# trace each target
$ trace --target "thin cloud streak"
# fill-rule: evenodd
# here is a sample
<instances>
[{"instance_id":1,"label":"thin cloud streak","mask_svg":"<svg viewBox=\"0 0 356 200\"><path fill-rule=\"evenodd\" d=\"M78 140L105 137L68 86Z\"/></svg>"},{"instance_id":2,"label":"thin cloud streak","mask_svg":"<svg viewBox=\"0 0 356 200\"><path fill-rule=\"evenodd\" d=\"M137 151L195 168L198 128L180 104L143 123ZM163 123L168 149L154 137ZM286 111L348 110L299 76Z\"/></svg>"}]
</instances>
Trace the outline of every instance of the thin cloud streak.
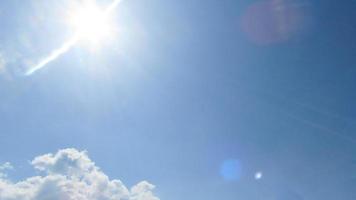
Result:
<instances>
[{"instance_id":1,"label":"thin cloud streak","mask_svg":"<svg viewBox=\"0 0 356 200\"><path fill-rule=\"evenodd\" d=\"M47 65L51 62L55 60L60 56L67 52L78 42L79 38L77 35L74 35L73 37L66 42L59 48L53 51L52 52L52 53L43 59L36 65L30 68L25 74L26 76L30 76L31 75L37 71L41 69ZM123 1L121 0L114 0L107 8L104 12L108 15Z\"/></svg>"}]
</instances>

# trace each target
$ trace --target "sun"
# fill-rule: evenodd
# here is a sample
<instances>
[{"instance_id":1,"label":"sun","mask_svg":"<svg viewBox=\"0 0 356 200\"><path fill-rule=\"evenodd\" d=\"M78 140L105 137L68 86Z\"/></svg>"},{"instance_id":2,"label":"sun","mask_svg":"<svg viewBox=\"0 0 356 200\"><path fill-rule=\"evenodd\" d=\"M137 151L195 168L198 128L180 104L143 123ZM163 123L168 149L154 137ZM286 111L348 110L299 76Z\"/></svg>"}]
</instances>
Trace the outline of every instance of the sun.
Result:
<instances>
[{"instance_id":1,"label":"sun","mask_svg":"<svg viewBox=\"0 0 356 200\"><path fill-rule=\"evenodd\" d=\"M96 46L105 40L111 37L113 33L113 25L109 15L110 13L93 3L83 5L72 14L70 15L69 20L69 24L71 28L78 40L78 41L87 43L91 45L95 45Z\"/></svg>"},{"instance_id":2,"label":"sun","mask_svg":"<svg viewBox=\"0 0 356 200\"><path fill-rule=\"evenodd\" d=\"M116 37L112 37L118 32L114 29L113 30L114 25L112 20L110 16L122 0L113 0L111 4L105 9L103 9L96 5L95 0L83 0L79 2L75 1L75 3L68 6L64 15L64 18L68 21L67 23L70 28L70 34L75 34L71 37L58 48L53 50L50 54L42 59L36 64L33 66L31 66L26 70L25 75L28 76L32 74L46 66L53 61L70 50L71 48L79 43L89 44L89 47L93 50L97 49L98 45L105 41L110 41Z\"/></svg>"}]
</instances>

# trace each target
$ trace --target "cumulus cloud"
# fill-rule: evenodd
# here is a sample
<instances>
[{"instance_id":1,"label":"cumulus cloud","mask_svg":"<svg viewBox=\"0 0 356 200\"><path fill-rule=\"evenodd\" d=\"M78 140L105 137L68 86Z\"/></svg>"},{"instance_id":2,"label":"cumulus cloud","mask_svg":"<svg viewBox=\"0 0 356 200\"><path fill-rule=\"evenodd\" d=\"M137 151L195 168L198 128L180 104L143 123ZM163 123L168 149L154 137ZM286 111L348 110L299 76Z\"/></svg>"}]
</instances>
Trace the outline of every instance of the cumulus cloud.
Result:
<instances>
[{"instance_id":1,"label":"cumulus cloud","mask_svg":"<svg viewBox=\"0 0 356 200\"><path fill-rule=\"evenodd\" d=\"M74 149L63 149L54 154L47 154L36 157L31 163L34 168L45 175L30 177L22 181L14 183L4 177L0 177L0 199L3 200L160 200L153 193L155 186L145 181L141 182L129 189L119 180L114 179L112 180L96 166L94 162L88 157L87 152Z\"/></svg>"}]
</instances>

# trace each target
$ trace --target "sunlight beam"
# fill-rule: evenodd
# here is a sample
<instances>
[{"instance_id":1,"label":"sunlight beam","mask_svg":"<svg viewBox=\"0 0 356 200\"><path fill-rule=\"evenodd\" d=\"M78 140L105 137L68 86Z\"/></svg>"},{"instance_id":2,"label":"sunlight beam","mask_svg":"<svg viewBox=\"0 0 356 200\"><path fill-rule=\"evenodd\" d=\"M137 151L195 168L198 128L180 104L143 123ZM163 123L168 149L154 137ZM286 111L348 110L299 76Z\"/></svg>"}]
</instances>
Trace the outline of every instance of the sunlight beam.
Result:
<instances>
[{"instance_id":1,"label":"sunlight beam","mask_svg":"<svg viewBox=\"0 0 356 200\"><path fill-rule=\"evenodd\" d=\"M80 40L80 36L77 34L76 34L66 42L59 48L52 51L48 56L43 59L37 64L29 69L27 71L25 74L27 76L31 75L37 71L48 65L50 63L55 60L62 55L67 52ZM115 0L105 9L104 13L105 15L109 15L119 4L123 0Z\"/></svg>"},{"instance_id":2,"label":"sunlight beam","mask_svg":"<svg viewBox=\"0 0 356 200\"><path fill-rule=\"evenodd\" d=\"M108 14L112 12L118 5L120 3L121 3L122 0L114 0L108 7L105 12Z\"/></svg>"},{"instance_id":3,"label":"sunlight beam","mask_svg":"<svg viewBox=\"0 0 356 200\"><path fill-rule=\"evenodd\" d=\"M34 73L40 69L44 67L49 63L53 61L66 52L71 49L71 47L75 45L78 40L76 36L75 36L62 45L63 46L55 50L48 56L40 61L38 64L31 68L26 72L26 76L32 75Z\"/></svg>"}]
</instances>

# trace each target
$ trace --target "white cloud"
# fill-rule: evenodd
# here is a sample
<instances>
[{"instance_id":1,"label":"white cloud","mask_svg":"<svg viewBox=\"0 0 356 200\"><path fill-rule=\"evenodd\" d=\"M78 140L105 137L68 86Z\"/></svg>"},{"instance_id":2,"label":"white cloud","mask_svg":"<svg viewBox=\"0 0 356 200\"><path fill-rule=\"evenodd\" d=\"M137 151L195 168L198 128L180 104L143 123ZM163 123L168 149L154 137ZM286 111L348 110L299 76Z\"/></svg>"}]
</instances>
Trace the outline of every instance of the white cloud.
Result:
<instances>
[{"instance_id":1,"label":"white cloud","mask_svg":"<svg viewBox=\"0 0 356 200\"><path fill-rule=\"evenodd\" d=\"M63 149L54 154L48 154L36 157L31 163L35 169L43 173L43 176L38 176L30 177L22 181L14 183L8 180L4 177L0 178L0 199L3 200L160 200L152 193L155 186L145 181L140 182L129 190L121 181L114 179L112 180L97 167L94 162L90 160L86 152L73 149Z\"/></svg>"}]
</instances>

